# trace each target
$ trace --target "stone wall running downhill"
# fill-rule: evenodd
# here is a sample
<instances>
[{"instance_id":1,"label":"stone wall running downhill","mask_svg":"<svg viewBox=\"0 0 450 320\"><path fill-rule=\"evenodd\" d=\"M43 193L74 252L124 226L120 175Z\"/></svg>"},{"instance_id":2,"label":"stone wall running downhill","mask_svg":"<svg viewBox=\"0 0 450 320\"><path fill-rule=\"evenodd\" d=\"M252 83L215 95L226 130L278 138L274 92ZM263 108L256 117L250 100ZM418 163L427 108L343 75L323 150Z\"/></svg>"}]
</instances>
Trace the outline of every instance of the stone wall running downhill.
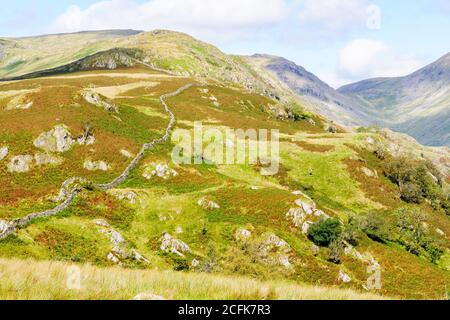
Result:
<instances>
[{"instance_id":1,"label":"stone wall running downhill","mask_svg":"<svg viewBox=\"0 0 450 320\"><path fill-rule=\"evenodd\" d=\"M120 176L119 176L111 182L106 184L96 184L83 178L75 178L73 177L66 180L62 185L59 193L58 200L63 201L61 204L54 208L46 211L30 214L22 218L6 222L7 226L0 235L0 240L5 238L12 234L19 228L23 228L36 219L53 216L58 214L70 206L79 193L88 188L94 188L106 191L115 188L126 180L134 169L137 167L147 151L151 149L156 145L164 143L168 141L171 135L176 119L174 115L165 101L165 99L176 96L195 85L193 84L188 84L171 93L160 96L160 101L166 112L170 117L170 121L163 136L143 145L139 153L134 158ZM147 65L148 67L152 68L151 66Z\"/></svg>"}]
</instances>

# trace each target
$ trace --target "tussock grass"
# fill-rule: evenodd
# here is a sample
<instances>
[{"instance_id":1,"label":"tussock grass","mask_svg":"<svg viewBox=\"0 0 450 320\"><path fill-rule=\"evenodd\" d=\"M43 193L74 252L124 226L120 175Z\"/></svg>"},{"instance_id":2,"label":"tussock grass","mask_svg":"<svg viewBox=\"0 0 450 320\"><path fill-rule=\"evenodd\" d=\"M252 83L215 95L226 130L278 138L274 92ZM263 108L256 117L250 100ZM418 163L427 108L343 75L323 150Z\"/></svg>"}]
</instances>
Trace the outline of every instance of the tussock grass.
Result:
<instances>
[{"instance_id":1,"label":"tussock grass","mask_svg":"<svg viewBox=\"0 0 450 320\"><path fill-rule=\"evenodd\" d=\"M222 299L319 300L369 300L382 299L382 297L372 294L333 288L306 286L285 282L260 282L246 278L217 276L213 275L151 270L147 271L129 270L116 267L112 268L102 269L87 265L79 265L81 289L70 289L75 282L69 279L76 273L73 265L56 262L42 262L0 259L0 299L56 299L60 300L69 299L131 299L139 293L148 292L162 296L168 299Z\"/></svg>"}]
</instances>

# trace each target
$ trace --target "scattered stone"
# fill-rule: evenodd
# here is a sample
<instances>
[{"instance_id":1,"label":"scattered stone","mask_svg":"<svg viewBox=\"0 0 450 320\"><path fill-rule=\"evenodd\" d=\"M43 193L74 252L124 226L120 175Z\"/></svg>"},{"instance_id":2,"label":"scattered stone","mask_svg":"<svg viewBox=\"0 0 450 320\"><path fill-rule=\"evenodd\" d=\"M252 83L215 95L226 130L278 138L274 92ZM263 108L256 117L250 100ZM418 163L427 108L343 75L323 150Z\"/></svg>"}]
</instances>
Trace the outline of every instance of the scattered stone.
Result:
<instances>
[{"instance_id":1,"label":"scattered stone","mask_svg":"<svg viewBox=\"0 0 450 320\"><path fill-rule=\"evenodd\" d=\"M316 246L318 245L313 244L311 247L311 251L314 256L317 256L320 252L320 247Z\"/></svg>"},{"instance_id":2,"label":"scattered stone","mask_svg":"<svg viewBox=\"0 0 450 320\"><path fill-rule=\"evenodd\" d=\"M255 186L251 186L251 190L259 190L260 188L261 187Z\"/></svg>"},{"instance_id":3,"label":"scattered stone","mask_svg":"<svg viewBox=\"0 0 450 320\"><path fill-rule=\"evenodd\" d=\"M167 233L164 233L161 239L160 238L161 244L160 249L164 252L170 252L178 255L182 257L184 257L183 253L187 253L192 252L190 248L187 244L180 240L176 239L166 232Z\"/></svg>"},{"instance_id":4,"label":"scattered stone","mask_svg":"<svg viewBox=\"0 0 450 320\"><path fill-rule=\"evenodd\" d=\"M271 265L279 265L283 266L287 268L291 266L288 255L291 251L291 248L288 243L274 234L269 234L258 246L258 255L260 260L264 263Z\"/></svg>"},{"instance_id":5,"label":"scattered stone","mask_svg":"<svg viewBox=\"0 0 450 320\"><path fill-rule=\"evenodd\" d=\"M119 200L124 201L122 200L126 200L131 204L135 204L136 202L137 196L138 198L137 194L131 191L118 190L114 190L109 192Z\"/></svg>"},{"instance_id":6,"label":"scattered stone","mask_svg":"<svg viewBox=\"0 0 450 320\"><path fill-rule=\"evenodd\" d=\"M279 259L280 266L281 265L287 268L291 267L291 262L290 264L289 257L287 256L280 256Z\"/></svg>"},{"instance_id":7,"label":"scattered stone","mask_svg":"<svg viewBox=\"0 0 450 320\"><path fill-rule=\"evenodd\" d=\"M367 143L370 144L374 144L375 142L373 138L371 137L367 137L366 140Z\"/></svg>"},{"instance_id":8,"label":"scattered stone","mask_svg":"<svg viewBox=\"0 0 450 320\"><path fill-rule=\"evenodd\" d=\"M12 158L7 166L9 172L14 173L14 172L19 173L24 173L30 171L33 159L33 156L29 155L17 155L19 156L15 156Z\"/></svg>"},{"instance_id":9,"label":"scattered stone","mask_svg":"<svg viewBox=\"0 0 450 320\"><path fill-rule=\"evenodd\" d=\"M245 241L251 237L252 233L248 230L241 228L237 230L235 234L235 239L238 241Z\"/></svg>"},{"instance_id":10,"label":"scattered stone","mask_svg":"<svg viewBox=\"0 0 450 320\"><path fill-rule=\"evenodd\" d=\"M182 234L183 232L183 228L181 226L177 226L179 227L176 227L175 232L177 234Z\"/></svg>"},{"instance_id":11,"label":"scattered stone","mask_svg":"<svg viewBox=\"0 0 450 320\"><path fill-rule=\"evenodd\" d=\"M338 280L343 282L346 283L350 283L351 281L351 279L349 275L342 271L340 271L339 274Z\"/></svg>"},{"instance_id":12,"label":"scattered stone","mask_svg":"<svg viewBox=\"0 0 450 320\"><path fill-rule=\"evenodd\" d=\"M368 177L376 177L376 173L369 169L365 167L361 167L361 171Z\"/></svg>"},{"instance_id":13,"label":"scattered stone","mask_svg":"<svg viewBox=\"0 0 450 320\"><path fill-rule=\"evenodd\" d=\"M72 136L67 126L63 125L56 125L53 129L48 132L42 133L34 142L34 146L38 148L42 149L48 152L55 152L62 153L70 150L75 143L75 139Z\"/></svg>"},{"instance_id":14,"label":"scattered stone","mask_svg":"<svg viewBox=\"0 0 450 320\"><path fill-rule=\"evenodd\" d=\"M91 134L90 134L87 136L83 135L77 138L77 141L79 145L90 145L94 144L96 140L94 136Z\"/></svg>"},{"instance_id":15,"label":"scattered stone","mask_svg":"<svg viewBox=\"0 0 450 320\"><path fill-rule=\"evenodd\" d=\"M221 207L216 203L214 202L207 199L208 198L203 198L198 201L198 205L204 209L205 210L213 210L218 209Z\"/></svg>"},{"instance_id":16,"label":"scattered stone","mask_svg":"<svg viewBox=\"0 0 450 320\"><path fill-rule=\"evenodd\" d=\"M191 263L191 267L195 268L199 266L200 264L200 262L198 260L194 259L193 259Z\"/></svg>"},{"instance_id":17,"label":"scattered stone","mask_svg":"<svg viewBox=\"0 0 450 320\"><path fill-rule=\"evenodd\" d=\"M445 232L442 230L438 228L437 227L436 232L441 236L446 236Z\"/></svg>"},{"instance_id":18,"label":"scattered stone","mask_svg":"<svg viewBox=\"0 0 450 320\"><path fill-rule=\"evenodd\" d=\"M4 160L7 156L9 151L8 147L1 147L0 150L0 161Z\"/></svg>"},{"instance_id":19,"label":"scattered stone","mask_svg":"<svg viewBox=\"0 0 450 320\"><path fill-rule=\"evenodd\" d=\"M111 168L110 167L105 161L98 161L86 160L84 163L83 167L87 170L92 171L107 171Z\"/></svg>"},{"instance_id":20,"label":"scattered stone","mask_svg":"<svg viewBox=\"0 0 450 320\"><path fill-rule=\"evenodd\" d=\"M166 300L164 297L160 296L150 293L140 293L133 298L133 300L140 301L162 301Z\"/></svg>"},{"instance_id":21,"label":"scattered stone","mask_svg":"<svg viewBox=\"0 0 450 320\"><path fill-rule=\"evenodd\" d=\"M128 151L124 149L120 150L120 153L127 158L132 158L133 156L133 154L132 154Z\"/></svg>"},{"instance_id":22,"label":"scattered stone","mask_svg":"<svg viewBox=\"0 0 450 320\"><path fill-rule=\"evenodd\" d=\"M34 155L34 159L37 166L53 164L54 165L58 165L64 162L64 159L60 157L52 155L48 153L37 153Z\"/></svg>"},{"instance_id":23,"label":"scattered stone","mask_svg":"<svg viewBox=\"0 0 450 320\"><path fill-rule=\"evenodd\" d=\"M308 124L309 123L314 126L316 126L316 122L311 118L309 118L308 120Z\"/></svg>"},{"instance_id":24,"label":"scattered stone","mask_svg":"<svg viewBox=\"0 0 450 320\"><path fill-rule=\"evenodd\" d=\"M107 259L115 264L120 264L120 259L117 257L111 252L107 255Z\"/></svg>"},{"instance_id":25,"label":"scattered stone","mask_svg":"<svg viewBox=\"0 0 450 320\"><path fill-rule=\"evenodd\" d=\"M143 177L149 180L153 177L157 177L161 178L165 180L169 179L170 177L174 177L178 176L178 172L177 172L169 167L169 165L160 163L153 163L149 166L147 166L144 170Z\"/></svg>"},{"instance_id":26,"label":"scattered stone","mask_svg":"<svg viewBox=\"0 0 450 320\"><path fill-rule=\"evenodd\" d=\"M303 193L302 192L297 190L298 191L293 191L292 194L295 195L302 195Z\"/></svg>"}]
</instances>

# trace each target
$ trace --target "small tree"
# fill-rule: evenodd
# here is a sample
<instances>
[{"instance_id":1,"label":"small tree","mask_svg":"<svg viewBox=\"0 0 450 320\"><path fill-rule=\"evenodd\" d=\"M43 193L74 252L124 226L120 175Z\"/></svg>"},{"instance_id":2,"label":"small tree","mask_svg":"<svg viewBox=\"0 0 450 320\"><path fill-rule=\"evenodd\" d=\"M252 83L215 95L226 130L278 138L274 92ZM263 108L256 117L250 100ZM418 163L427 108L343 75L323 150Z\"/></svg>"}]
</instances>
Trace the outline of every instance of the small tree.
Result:
<instances>
[{"instance_id":1,"label":"small tree","mask_svg":"<svg viewBox=\"0 0 450 320\"><path fill-rule=\"evenodd\" d=\"M341 235L342 231L342 226L339 220L335 219L326 219L314 224L309 228L308 233L309 238L316 244L322 246L328 246L333 241L337 239Z\"/></svg>"}]
</instances>

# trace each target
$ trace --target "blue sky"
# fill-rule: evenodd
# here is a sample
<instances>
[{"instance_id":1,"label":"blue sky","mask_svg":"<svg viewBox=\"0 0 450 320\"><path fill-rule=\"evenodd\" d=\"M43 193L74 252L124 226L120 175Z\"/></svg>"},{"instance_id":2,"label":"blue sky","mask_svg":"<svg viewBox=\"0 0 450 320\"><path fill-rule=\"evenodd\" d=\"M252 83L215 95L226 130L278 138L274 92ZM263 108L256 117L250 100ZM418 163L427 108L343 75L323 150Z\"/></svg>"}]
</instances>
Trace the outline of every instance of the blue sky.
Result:
<instances>
[{"instance_id":1,"label":"blue sky","mask_svg":"<svg viewBox=\"0 0 450 320\"><path fill-rule=\"evenodd\" d=\"M47 1L41 0L16 0L3 6L0 15L0 36L9 37L98 29L125 28L145 30L164 28L186 32L202 40L212 43L228 53L244 54L265 53L283 56L303 66L335 87L362 79L379 76L398 76L405 75L437 59L450 51L450 1L446 0L254 0L85 0L78 1L72 0Z\"/></svg>"}]
</instances>

